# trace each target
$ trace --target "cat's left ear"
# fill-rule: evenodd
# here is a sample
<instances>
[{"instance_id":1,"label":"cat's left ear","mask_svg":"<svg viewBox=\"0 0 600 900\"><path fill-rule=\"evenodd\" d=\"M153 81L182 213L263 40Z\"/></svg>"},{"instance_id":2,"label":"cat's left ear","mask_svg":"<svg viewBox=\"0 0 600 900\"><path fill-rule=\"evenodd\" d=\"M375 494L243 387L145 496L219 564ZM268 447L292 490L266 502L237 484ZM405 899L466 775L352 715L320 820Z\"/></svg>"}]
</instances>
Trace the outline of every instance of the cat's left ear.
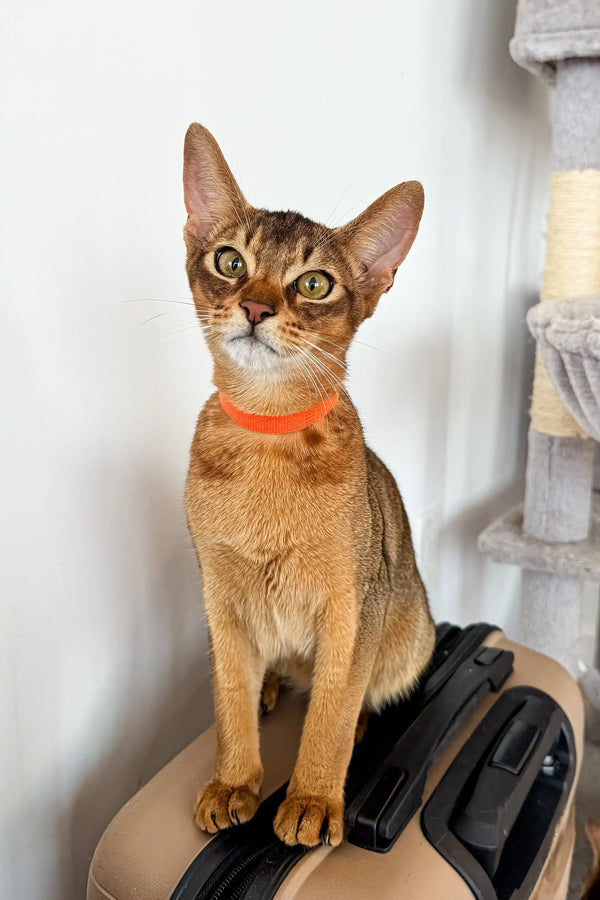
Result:
<instances>
[{"instance_id":1,"label":"cat's left ear","mask_svg":"<svg viewBox=\"0 0 600 900\"><path fill-rule=\"evenodd\" d=\"M376 299L391 288L396 271L408 253L417 233L424 206L424 193L421 183L409 180L389 190L352 221L336 230L338 235L363 266L362 277L369 295Z\"/></svg>"},{"instance_id":2,"label":"cat's left ear","mask_svg":"<svg viewBox=\"0 0 600 900\"><path fill-rule=\"evenodd\" d=\"M195 123L188 127L185 139L183 176L185 205L189 217L186 229L201 239L217 224L229 220L240 220L249 207L213 135L202 125Z\"/></svg>"}]
</instances>

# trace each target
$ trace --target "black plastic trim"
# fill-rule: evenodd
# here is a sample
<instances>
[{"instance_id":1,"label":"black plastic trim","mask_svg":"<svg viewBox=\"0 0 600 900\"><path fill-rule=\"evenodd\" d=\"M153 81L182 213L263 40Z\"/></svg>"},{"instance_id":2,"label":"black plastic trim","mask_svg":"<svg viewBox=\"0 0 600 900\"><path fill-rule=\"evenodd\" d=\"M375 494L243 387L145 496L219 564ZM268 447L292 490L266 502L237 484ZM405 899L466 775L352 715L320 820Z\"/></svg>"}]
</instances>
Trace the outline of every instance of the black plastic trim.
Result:
<instances>
[{"instance_id":1,"label":"black plastic trim","mask_svg":"<svg viewBox=\"0 0 600 900\"><path fill-rule=\"evenodd\" d=\"M547 693L531 687L520 686L506 690L472 734L448 769L423 810L422 829L428 840L468 884L477 900L526 900L537 882L551 845L556 825L563 811L572 787L576 766L575 744L571 726L562 708ZM516 774L493 765L493 759L513 722L530 722L539 732Z\"/></svg>"},{"instance_id":2,"label":"black plastic trim","mask_svg":"<svg viewBox=\"0 0 600 900\"><path fill-rule=\"evenodd\" d=\"M421 804L427 775L431 765L459 723L463 722L475 703L491 691L498 691L512 672L514 655L508 651L500 651L488 665L479 665L476 658L480 651L479 645L455 671L452 677L423 709L411 725L398 740L393 750L362 787L347 809L348 839L350 843L377 852L388 852Z\"/></svg>"},{"instance_id":3,"label":"black plastic trim","mask_svg":"<svg viewBox=\"0 0 600 900\"><path fill-rule=\"evenodd\" d=\"M210 900L231 871L251 856L255 859L254 853L263 854L273 842L279 843L274 834L272 825L273 819L279 805L285 797L286 785L283 785L262 802L257 812L251 821L217 834L191 863L171 896L170 900Z\"/></svg>"}]
</instances>

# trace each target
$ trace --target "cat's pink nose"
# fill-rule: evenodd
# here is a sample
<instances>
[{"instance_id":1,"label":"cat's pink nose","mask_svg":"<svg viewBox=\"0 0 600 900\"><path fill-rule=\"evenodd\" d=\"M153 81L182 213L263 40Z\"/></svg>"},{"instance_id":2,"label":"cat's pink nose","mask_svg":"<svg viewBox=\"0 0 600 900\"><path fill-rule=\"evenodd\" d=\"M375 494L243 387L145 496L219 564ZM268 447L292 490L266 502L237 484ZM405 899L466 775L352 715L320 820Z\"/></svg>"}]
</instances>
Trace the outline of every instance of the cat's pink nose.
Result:
<instances>
[{"instance_id":1,"label":"cat's pink nose","mask_svg":"<svg viewBox=\"0 0 600 900\"><path fill-rule=\"evenodd\" d=\"M271 305L250 300L245 300L240 303L240 306L244 309L247 318L250 323L254 325L259 323L268 317L274 315L274 310Z\"/></svg>"}]
</instances>

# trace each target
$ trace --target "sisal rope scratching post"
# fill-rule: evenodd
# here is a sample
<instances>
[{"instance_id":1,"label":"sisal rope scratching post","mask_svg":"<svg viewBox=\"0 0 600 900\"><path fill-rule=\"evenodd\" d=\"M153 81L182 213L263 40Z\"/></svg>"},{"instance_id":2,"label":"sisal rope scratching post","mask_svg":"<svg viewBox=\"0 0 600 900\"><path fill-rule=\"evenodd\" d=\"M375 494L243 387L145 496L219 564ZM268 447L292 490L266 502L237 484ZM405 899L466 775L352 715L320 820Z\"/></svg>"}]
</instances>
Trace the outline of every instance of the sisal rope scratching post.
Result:
<instances>
[{"instance_id":1,"label":"sisal rope scratching post","mask_svg":"<svg viewBox=\"0 0 600 900\"><path fill-rule=\"evenodd\" d=\"M585 425L600 423L600 340L595 358L596 323L600 322L600 286L600 4L577 0L558 4L551 0L519 0L515 36L510 46L514 60L556 86L553 131L554 171L552 178L541 302L527 318L538 341L531 408L524 509L512 510L484 531L479 540L480 549L498 561L522 565L521 637L526 643L555 657L576 674L575 644L578 638L583 575L600 576L600 542L590 528L595 442L587 436ZM580 403L571 402L577 392Z\"/></svg>"},{"instance_id":2,"label":"sisal rope scratching post","mask_svg":"<svg viewBox=\"0 0 600 900\"><path fill-rule=\"evenodd\" d=\"M583 297L600 293L600 170L589 169L584 171L554 172L551 178L551 189L546 242L546 254L540 300L558 300L568 297ZM568 438L583 438L587 436L564 406L548 375L538 349L536 353L532 403L530 412L532 428L541 433Z\"/></svg>"},{"instance_id":3,"label":"sisal rope scratching post","mask_svg":"<svg viewBox=\"0 0 600 900\"><path fill-rule=\"evenodd\" d=\"M547 371L538 345L536 349L523 526L525 532L547 542L569 542L588 538L593 477L594 445L563 403ZM546 243L546 254L540 300L548 302L600 293L600 170L590 169L554 172L552 176ZM583 581L580 575L562 575L525 568L522 574L522 597L520 617L521 638L528 644L557 658L576 675L575 647L578 639Z\"/></svg>"},{"instance_id":4,"label":"sisal rope scratching post","mask_svg":"<svg viewBox=\"0 0 600 900\"><path fill-rule=\"evenodd\" d=\"M541 540L554 541L584 540L588 536L592 485L594 446L563 404L547 373L538 345L535 364L524 514L524 530ZM596 169L556 171L552 176L547 230L545 263L540 297L542 301L554 301L600 293L600 172ZM561 84L565 64L559 64L556 83ZM555 166L570 160L558 158L555 148ZM532 639L527 624L525 637ZM555 121L555 128L561 125Z\"/></svg>"}]
</instances>

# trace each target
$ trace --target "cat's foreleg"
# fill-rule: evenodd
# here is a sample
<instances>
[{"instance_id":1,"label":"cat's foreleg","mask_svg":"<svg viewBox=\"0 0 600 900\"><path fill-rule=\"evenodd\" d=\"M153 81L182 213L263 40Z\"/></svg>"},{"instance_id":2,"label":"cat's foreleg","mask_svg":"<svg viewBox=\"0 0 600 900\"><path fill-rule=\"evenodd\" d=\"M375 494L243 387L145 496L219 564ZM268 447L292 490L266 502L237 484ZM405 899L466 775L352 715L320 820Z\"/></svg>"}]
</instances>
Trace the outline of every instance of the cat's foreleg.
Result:
<instances>
[{"instance_id":1,"label":"cat's foreleg","mask_svg":"<svg viewBox=\"0 0 600 900\"><path fill-rule=\"evenodd\" d=\"M346 773L353 749L356 726L371 671L376 650L373 638L349 612L353 603L333 603L334 615L325 615L321 626L310 702L307 712L297 761L288 789L286 798L280 806L274 822L275 833L287 844L317 845L321 839L333 845L339 844L343 836L343 796Z\"/></svg>"},{"instance_id":2,"label":"cat's foreleg","mask_svg":"<svg viewBox=\"0 0 600 900\"><path fill-rule=\"evenodd\" d=\"M198 793L195 809L195 821L200 828L211 833L248 820L253 816L259 803L259 796L263 775L259 749L258 708L264 670L264 664L241 629L235 616L222 599L224 595L212 584L209 588L205 575L204 588L212 644L215 721L217 740L215 778Z\"/></svg>"}]
</instances>

